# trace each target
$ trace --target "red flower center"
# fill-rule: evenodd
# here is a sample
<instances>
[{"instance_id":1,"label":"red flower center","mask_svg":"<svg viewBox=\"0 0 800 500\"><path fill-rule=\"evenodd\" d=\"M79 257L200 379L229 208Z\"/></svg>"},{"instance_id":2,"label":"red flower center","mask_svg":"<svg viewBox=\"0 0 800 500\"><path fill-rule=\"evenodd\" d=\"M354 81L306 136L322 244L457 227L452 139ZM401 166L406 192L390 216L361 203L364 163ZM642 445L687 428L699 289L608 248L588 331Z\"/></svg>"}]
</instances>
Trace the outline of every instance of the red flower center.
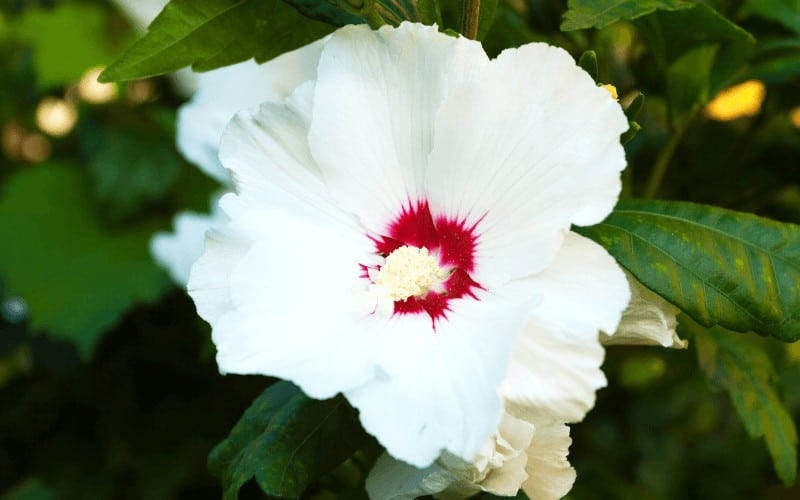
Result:
<instances>
[{"instance_id":1,"label":"red flower center","mask_svg":"<svg viewBox=\"0 0 800 500\"><path fill-rule=\"evenodd\" d=\"M467 226L465 220L459 220L443 215L432 216L428 202L423 200L403 208L400 213L388 226L388 234L370 238L374 241L376 254L387 256L404 245L420 248L426 248L433 255L437 255L440 267L448 272L439 290L432 290L420 296L413 296L394 302L394 314L428 314L434 325L438 319L445 318L450 308L450 301L467 296L477 300L474 290L483 287L469 276L475 269L476 225ZM362 266L366 277L366 266Z\"/></svg>"}]
</instances>

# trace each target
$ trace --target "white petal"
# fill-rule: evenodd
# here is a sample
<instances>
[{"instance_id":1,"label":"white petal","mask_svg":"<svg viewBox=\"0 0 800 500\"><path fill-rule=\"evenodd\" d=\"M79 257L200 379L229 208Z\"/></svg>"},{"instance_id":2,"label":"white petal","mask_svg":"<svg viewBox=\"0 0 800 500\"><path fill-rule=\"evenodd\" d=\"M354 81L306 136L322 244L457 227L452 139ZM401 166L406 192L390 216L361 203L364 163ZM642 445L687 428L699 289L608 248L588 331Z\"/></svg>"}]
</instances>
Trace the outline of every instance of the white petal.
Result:
<instances>
[{"instance_id":1,"label":"white petal","mask_svg":"<svg viewBox=\"0 0 800 500\"><path fill-rule=\"evenodd\" d=\"M326 183L339 204L362 218L362 223L377 233L382 233L401 208L418 200L421 194L423 174L432 145L434 117L443 99L451 88L485 65L488 60L479 43L462 38L455 38L439 33L435 27L403 22L397 30L387 26L375 32L363 25L345 27L333 34L320 59L310 139L313 154L321 168Z\"/></svg>"},{"instance_id":2,"label":"white petal","mask_svg":"<svg viewBox=\"0 0 800 500\"><path fill-rule=\"evenodd\" d=\"M550 266L542 272L524 281L535 289L543 298L541 303L533 312L534 317L560 327L569 333L593 340L597 338L598 330L607 331L614 331L619 324L622 312L628 305L630 298L630 290L623 270L611 256L599 245L588 239L573 232L567 232L564 242Z\"/></svg>"},{"instance_id":3,"label":"white petal","mask_svg":"<svg viewBox=\"0 0 800 500\"><path fill-rule=\"evenodd\" d=\"M361 321L363 314L354 308L350 289L359 276L358 257L371 242L364 236L356 239L278 210L257 210L245 206L237 208L261 224L261 232L251 236L255 239L228 273L227 311L212 321L212 338L217 348L217 363L223 373L263 374L292 380L311 397L324 398L363 383L374 376L374 364L369 357L369 324ZM190 282L190 293L197 301L199 275ZM230 227L235 227L244 220L242 213L234 213ZM205 259L215 255L206 253Z\"/></svg>"},{"instance_id":4,"label":"white petal","mask_svg":"<svg viewBox=\"0 0 800 500\"><path fill-rule=\"evenodd\" d=\"M496 429L501 415L501 405L496 391L508 362L510 346L522 326L529 303L521 300L514 301L505 296L482 294L480 301L464 299L454 306L447 320L439 322L432 342L417 354L414 365L390 377L381 377L361 387L344 392L349 401L360 410L361 421L365 429L376 437L394 457L419 467L427 467L444 449L469 461Z\"/></svg>"},{"instance_id":5,"label":"white petal","mask_svg":"<svg viewBox=\"0 0 800 500\"><path fill-rule=\"evenodd\" d=\"M534 426L530 423L514 417L506 412L495 439L495 453L502 456L503 461L498 467L491 469L487 475L480 484L482 490L501 496L512 496L516 495L522 484L529 477L526 470L527 458L527 451L534 436Z\"/></svg>"},{"instance_id":6,"label":"white petal","mask_svg":"<svg viewBox=\"0 0 800 500\"><path fill-rule=\"evenodd\" d=\"M537 425L531 445L528 449L528 457L526 469L528 474L528 480L523 484L523 489L531 500L556 500L566 495L572 487L576 478L576 473L569 463L567 457L571 439L569 435L569 429L565 424L558 423L547 425Z\"/></svg>"},{"instance_id":7,"label":"white petal","mask_svg":"<svg viewBox=\"0 0 800 500\"><path fill-rule=\"evenodd\" d=\"M184 288L188 282L191 266L203 254L205 235L210 228L221 226L228 218L220 211L216 209L210 214L199 214L191 212L182 212L176 215L173 220L174 231L172 233L162 232L156 233L150 241L150 251L157 262L167 270L175 283ZM216 208L216 199L212 204Z\"/></svg>"},{"instance_id":8,"label":"white petal","mask_svg":"<svg viewBox=\"0 0 800 500\"><path fill-rule=\"evenodd\" d=\"M675 348L686 348L688 343L676 334L677 318L680 310L644 286L630 274L625 272L631 291L631 299L627 308L623 313L620 323L615 333L610 336L604 334L601 339L604 345L658 345Z\"/></svg>"},{"instance_id":9,"label":"white petal","mask_svg":"<svg viewBox=\"0 0 800 500\"><path fill-rule=\"evenodd\" d=\"M262 104L257 110L246 110L241 112L230 122L223 135L220 147L220 159L232 174L237 191L244 202L255 207L278 208L303 217L324 220L323 225L342 223L348 231L355 227L355 218L347 215L334 203L320 177L318 168L309 150L307 138L309 116L314 89L313 82L306 82L298 87L284 102L270 102ZM249 227L255 229L260 226L256 224Z\"/></svg>"},{"instance_id":10,"label":"white petal","mask_svg":"<svg viewBox=\"0 0 800 500\"><path fill-rule=\"evenodd\" d=\"M316 77L316 66L325 40L322 40L285 54L260 66L252 60L198 75L198 90L190 101L179 108L177 130L177 143L180 151L207 174L225 184L230 184L229 176L218 160L218 149L223 130L230 119L240 110L255 107L266 101L278 101L284 99L300 84Z\"/></svg>"},{"instance_id":11,"label":"white petal","mask_svg":"<svg viewBox=\"0 0 800 500\"><path fill-rule=\"evenodd\" d=\"M542 302L531 311L530 321L514 347L512 361L500 391L513 414L528 419L545 415L554 420L571 422L580 421L594 404L596 390L606 385L606 380L600 368L604 357L604 351L598 340L600 329L615 329L629 298L628 286L623 273L617 264L599 245L574 233L568 233L564 244L550 267L540 274L523 281L543 296Z\"/></svg>"},{"instance_id":12,"label":"white petal","mask_svg":"<svg viewBox=\"0 0 800 500\"><path fill-rule=\"evenodd\" d=\"M534 435L534 425L504 413L499 429L485 444L472 461L467 461L446 452L430 467L419 469L393 458L386 453L380 457L367 479L367 488L370 498L404 500L432 494L441 499L457 499L466 498L480 491L484 491L503 496L514 496L528 477L526 470L527 450Z\"/></svg>"},{"instance_id":13,"label":"white petal","mask_svg":"<svg viewBox=\"0 0 800 500\"><path fill-rule=\"evenodd\" d=\"M594 404L596 390L606 385L606 379L600 367L604 358L604 351L598 340L593 343L579 337L575 337L551 325L530 323L515 344L513 356L500 389L502 395L507 401L507 408L513 415L526 419L547 419L573 422L580 421Z\"/></svg>"},{"instance_id":14,"label":"white petal","mask_svg":"<svg viewBox=\"0 0 800 500\"><path fill-rule=\"evenodd\" d=\"M247 237L231 228L229 224L218 228L214 228L206 232L205 250L201 257L197 260L191 268L187 289L194 302L199 316L214 326L220 317L232 309L230 286L230 275L246 253L250 242Z\"/></svg>"},{"instance_id":15,"label":"white petal","mask_svg":"<svg viewBox=\"0 0 800 500\"><path fill-rule=\"evenodd\" d=\"M605 89L599 88L564 50L539 43L505 51L476 78L447 97L437 116L434 144L426 177L426 186L433 213L445 213L465 219L468 225L479 223L478 267L475 280L490 288L516 277L529 275L544 269L554 257L570 224L586 225L600 222L610 211L616 202L620 187L619 173L625 166L624 152L618 136L627 129L627 122L621 109Z\"/></svg>"}]
</instances>

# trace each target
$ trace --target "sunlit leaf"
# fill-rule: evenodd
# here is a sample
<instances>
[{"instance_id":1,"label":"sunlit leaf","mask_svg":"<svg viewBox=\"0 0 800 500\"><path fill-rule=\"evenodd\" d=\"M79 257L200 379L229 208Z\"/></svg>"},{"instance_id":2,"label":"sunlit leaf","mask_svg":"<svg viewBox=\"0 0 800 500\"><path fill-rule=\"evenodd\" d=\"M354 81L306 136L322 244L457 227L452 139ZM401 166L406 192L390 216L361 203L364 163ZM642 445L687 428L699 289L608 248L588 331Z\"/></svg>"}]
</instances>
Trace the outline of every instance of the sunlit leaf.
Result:
<instances>
[{"instance_id":1,"label":"sunlit leaf","mask_svg":"<svg viewBox=\"0 0 800 500\"><path fill-rule=\"evenodd\" d=\"M102 228L92 210L87 180L77 166L49 164L23 171L8 179L0 196L0 277L6 286L6 294L24 297L28 305L32 330L41 330L74 343L81 355L88 356L103 331L115 323L121 314L136 303L155 301L168 287L168 279L152 262L146 244L156 227L150 224L110 232Z\"/></svg>"},{"instance_id":2,"label":"sunlit leaf","mask_svg":"<svg viewBox=\"0 0 800 500\"><path fill-rule=\"evenodd\" d=\"M332 31L333 26L309 19L282 0L210 0L199 2L192 0L172 0L151 24L146 34L101 74L101 81L121 81L160 75L190 65L197 71L205 71L255 58L260 63L309 43Z\"/></svg>"},{"instance_id":3,"label":"sunlit leaf","mask_svg":"<svg viewBox=\"0 0 800 500\"><path fill-rule=\"evenodd\" d=\"M753 215L693 203L633 200L623 200L606 220L596 226L575 229L601 244L641 282L706 326L719 325L738 331L753 331L787 341L800 339L800 226L780 223Z\"/></svg>"},{"instance_id":4,"label":"sunlit leaf","mask_svg":"<svg viewBox=\"0 0 800 500\"><path fill-rule=\"evenodd\" d=\"M692 3L681 0L569 0L568 9L565 13L561 27L561 31L570 31L589 28L603 28L621 19L632 20L659 10L672 10L687 9L693 7Z\"/></svg>"},{"instance_id":5,"label":"sunlit leaf","mask_svg":"<svg viewBox=\"0 0 800 500\"><path fill-rule=\"evenodd\" d=\"M228 437L213 450L209 457L209 467L212 473L222 479L224 499L237 498L239 489L254 476L263 491L269 495L287 498L297 498L312 481L347 459L365 442L367 436L360 425L356 411L340 396L326 400L309 399L299 388L288 382L279 382L269 387L245 412Z\"/></svg>"},{"instance_id":6,"label":"sunlit leaf","mask_svg":"<svg viewBox=\"0 0 800 500\"><path fill-rule=\"evenodd\" d=\"M795 483L797 469L797 432L793 421L775 388L776 374L771 360L757 339L731 332L719 327L706 330L696 329L693 337L697 350L699 363L711 383L716 387L727 391L746 430L751 437L764 437L777 474L787 487Z\"/></svg>"}]
</instances>

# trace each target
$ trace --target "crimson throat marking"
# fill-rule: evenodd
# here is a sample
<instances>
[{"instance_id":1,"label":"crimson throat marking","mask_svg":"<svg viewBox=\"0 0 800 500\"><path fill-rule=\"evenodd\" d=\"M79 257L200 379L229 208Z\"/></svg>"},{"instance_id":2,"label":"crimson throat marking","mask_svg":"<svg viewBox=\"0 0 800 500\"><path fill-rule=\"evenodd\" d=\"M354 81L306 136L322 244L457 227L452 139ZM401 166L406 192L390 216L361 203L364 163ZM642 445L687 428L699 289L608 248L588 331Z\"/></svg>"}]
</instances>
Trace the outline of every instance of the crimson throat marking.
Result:
<instances>
[{"instance_id":1,"label":"crimson throat marking","mask_svg":"<svg viewBox=\"0 0 800 500\"><path fill-rule=\"evenodd\" d=\"M446 319L452 300L467 297L476 298L475 289L483 289L481 285L472 279L470 275L476 269L475 252L478 236L476 232L477 223L468 227L465 221L442 215L432 216L427 200L414 203L410 202L388 226L388 234L369 238L375 243L375 253L385 256L404 245L427 249L433 254L438 254L439 265L449 273L442 283L444 291L430 291L422 296L394 302L394 315L417 314L429 314L435 328L437 320ZM366 266L362 265L363 277L367 277Z\"/></svg>"}]
</instances>

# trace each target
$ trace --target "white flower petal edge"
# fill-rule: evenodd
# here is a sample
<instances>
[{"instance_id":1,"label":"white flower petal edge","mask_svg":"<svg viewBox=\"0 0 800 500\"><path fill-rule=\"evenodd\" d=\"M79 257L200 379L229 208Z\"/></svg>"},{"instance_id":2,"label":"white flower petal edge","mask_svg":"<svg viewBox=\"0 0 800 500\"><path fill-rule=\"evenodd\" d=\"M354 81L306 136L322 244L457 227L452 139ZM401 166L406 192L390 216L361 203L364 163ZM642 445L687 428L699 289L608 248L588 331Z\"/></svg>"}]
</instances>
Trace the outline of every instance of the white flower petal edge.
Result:
<instances>
[{"instance_id":1,"label":"white flower petal edge","mask_svg":"<svg viewBox=\"0 0 800 500\"><path fill-rule=\"evenodd\" d=\"M384 453L378 460L367 478L366 487L370 498L377 500L411 500L428 494L443 499L464 499L482 491L501 496L514 496L522 488L532 500L553 500L563 497L572 487L577 474L566 459L571 441L568 427L561 423L532 424L505 413L499 429L484 445L473 460L469 462L445 452L431 467L417 469Z\"/></svg>"},{"instance_id":2,"label":"white flower petal edge","mask_svg":"<svg viewBox=\"0 0 800 500\"><path fill-rule=\"evenodd\" d=\"M399 28L374 31L356 25L342 28L326 45L319 63L319 74L325 76L317 81L309 142L331 195L345 210L358 214L362 224L376 233L385 234L387 224L402 206L417 201L425 195L423 184L429 154L433 146L436 115L450 92L488 64L488 59L479 42L441 35L435 27L404 23Z\"/></svg>"},{"instance_id":3,"label":"white flower petal edge","mask_svg":"<svg viewBox=\"0 0 800 500\"><path fill-rule=\"evenodd\" d=\"M176 215L173 220L173 232L157 232L150 241L150 251L156 261L167 270L173 281L184 288L189 279L191 266L203 254L205 235L208 230L224 223L228 219L217 207L217 198L212 200L213 210L211 214L201 214L190 212L182 212Z\"/></svg>"},{"instance_id":4,"label":"white flower petal edge","mask_svg":"<svg viewBox=\"0 0 800 500\"><path fill-rule=\"evenodd\" d=\"M466 95L502 94L512 63L487 60L478 43L438 33L435 27L404 23L399 28L352 26L339 30L323 43L316 79L299 84L286 99L240 113L223 135L219 158L232 175L237 194L224 197L221 205L231 221L209 237L205 253L193 268L188 288L200 315L210 323L222 373L257 373L291 379L312 397L323 398L341 391L359 411L362 423L395 457L417 466L428 466L444 451L469 460L498 426L503 411L498 389L508 373L512 349L526 353L517 368L525 384L508 386L517 411L579 420L594 401L594 390L606 382L598 368L603 352L597 337L599 328L615 329L628 297L627 283L612 259L591 242L573 251L570 222L587 223L611 208L624 153L611 139L624 117L607 93L566 67L564 55L554 48L524 49L515 64L535 66L538 51L547 61L554 52L567 78L539 81L553 100L563 92L606 117L583 128L587 111L571 109L563 118L552 110L545 116L572 124L530 122L536 104L526 100L527 90L516 85L525 114L515 125L565 130L574 125L580 133L604 135L596 140L576 135L577 149L597 153L590 159L573 154L560 135L551 154L537 150L538 179L523 178L530 192L563 190L561 199L537 198L565 209L521 203L522 190L503 191L505 185L467 169L463 173L445 165L446 148L462 147L441 125L473 127L455 119L451 98L468 107L459 116L495 120L498 111L480 103L472 114ZM460 281L395 301L392 317L380 316L358 299L400 245L430 248ZM530 147L529 141L515 145L503 133L478 139L506 160L489 164L498 178L524 172L529 159L516 151ZM443 181L450 175L471 196L478 191L466 178L494 187L479 199L489 224L467 211ZM596 186L613 186L597 198L578 179L564 183L555 172L562 161L571 166L582 158ZM556 222L538 224L546 250L524 254L537 235L525 229L523 217L541 220L540 209ZM507 224L492 216L492 197L503 214L518 208L523 213ZM603 287L603 297L587 296L586 291ZM440 135L443 141L437 162L432 162ZM488 282L476 283L468 275L474 271ZM572 186L583 186L575 199L568 193ZM575 166L564 176L582 177ZM462 158L454 150L451 163ZM573 83L582 89L572 96ZM574 314L573 301L583 314Z\"/></svg>"},{"instance_id":5,"label":"white flower petal edge","mask_svg":"<svg viewBox=\"0 0 800 500\"><path fill-rule=\"evenodd\" d=\"M619 175L626 163L619 137L629 126L618 103L589 77L563 49L540 43L534 43L504 51L479 74L451 92L437 115L434 143L425 184L434 211L444 206L466 219L467 225L480 221L482 238L477 250L482 267L476 271L476 280L488 287L544 270L555 257L570 224L587 225L601 222L615 205L621 186Z\"/></svg>"},{"instance_id":6,"label":"white flower petal edge","mask_svg":"<svg viewBox=\"0 0 800 500\"><path fill-rule=\"evenodd\" d=\"M680 310L643 285L627 271L626 275L631 289L631 299L629 305L623 313L619 326L613 335L602 334L601 340L604 345L660 345L664 347L683 349L687 347L688 341L681 339L676 333L677 321L677 316Z\"/></svg>"},{"instance_id":7,"label":"white flower petal edge","mask_svg":"<svg viewBox=\"0 0 800 500\"><path fill-rule=\"evenodd\" d=\"M366 487L370 498L386 500L408 500L425 495L434 495L445 498L466 498L481 491L485 491L503 496L514 496L528 476L526 471L527 451L535 434L534 425L504 413L498 430L483 445L471 462L446 452L441 455L434 464L424 469L416 468L385 454L380 457L367 478Z\"/></svg>"},{"instance_id":8,"label":"white flower petal edge","mask_svg":"<svg viewBox=\"0 0 800 500\"><path fill-rule=\"evenodd\" d=\"M569 427L561 423L554 423L550 424L537 425L533 440L527 451L527 458L526 471L529 478L523 483L522 488L531 500L548 500L561 498L569 492L576 478L576 471L569 463L567 456L569 447L572 441L569 435Z\"/></svg>"},{"instance_id":9,"label":"white flower petal edge","mask_svg":"<svg viewBox=\"0 0 800 500\"><path fill-rule=\"evenodd\" d=\"M304 48L284 54L262 65L249 61L198 75L193 74L197 91L193 98L179 109L177 127L177 145L182 154L208 175L227 187L232 185L229 173L223 168L218 158L218 148L225 127L231 118L242 109L255 107L266 101L282 101L302 83L315 78L317 62L324 40L320 40ZM186 288L192 264L202 255L204 234L210 229L221 226L227 219L217 207L218 197L212 201L212 215L205 215L186 212L177 214L173 221L174 232L158 232L151 240L150 249L155 260L168 271L174 283ZM118 2L120 7L136 19L146 19L145 26L166 3L160 0L150 2Z\"/></svg>"},{"instance_id":10,"label":"white flower petal edge","mask_svg":"<svg viewBox=\"0 0 800 500\"><path fill-rule=\"evenodd\" d=\"M252 60L197 75L197 91L188 103L182 105L178 113L177 134L177 145L182 154L207 174L225 185L231 185L229 175L218 160L218 150L221 136L228 122L239 110L255 107L266 101L279 101L284 99L300 84L316 77L317 64L324 41L320 40L297 50L286 53L260 66Z\"/></svg>"},{"instance_id":11,"label":"white flower petal edge","mask_svg":"<svg viewBox=\"0 0 800 500\"><path fill-rule=\"evenodd\" d=\"M462 457L470 457L482 446L486 438L498 425L501 415L501 403L496 390L502 379L511 346L525 321L525 311L531 304L516 297L491 296L486 294L478 301L466 301L453 310L446 323L441 323L434 334L433 341L419 350L415 364L390 377L380 377L358 388L345 391L345 396L360 412L361 422L366 430L377 437L390 454L417 466L425 466L431 463L443 449Z\"/></svg>"},{"instance_id":12,"label":"white flower petal edge","mask_svg":"<svg viewBox=\"0 0 800 500\"><path fill-rule=\"evenodd\" d=\"M606 385L606 379L600 367L604 358L604 351L598 340L599 330L614 331L629 300L630 294L624 274L611 256L601 247L585 237L569 232L554 261L544 272L522 281L543 295L543 301L530 312L530 318L523 333L518 339L500 391L512 414L530 420L550 419L554 421L579 422L594 404L596 390Z\"/></svg>"}]
</instances>

